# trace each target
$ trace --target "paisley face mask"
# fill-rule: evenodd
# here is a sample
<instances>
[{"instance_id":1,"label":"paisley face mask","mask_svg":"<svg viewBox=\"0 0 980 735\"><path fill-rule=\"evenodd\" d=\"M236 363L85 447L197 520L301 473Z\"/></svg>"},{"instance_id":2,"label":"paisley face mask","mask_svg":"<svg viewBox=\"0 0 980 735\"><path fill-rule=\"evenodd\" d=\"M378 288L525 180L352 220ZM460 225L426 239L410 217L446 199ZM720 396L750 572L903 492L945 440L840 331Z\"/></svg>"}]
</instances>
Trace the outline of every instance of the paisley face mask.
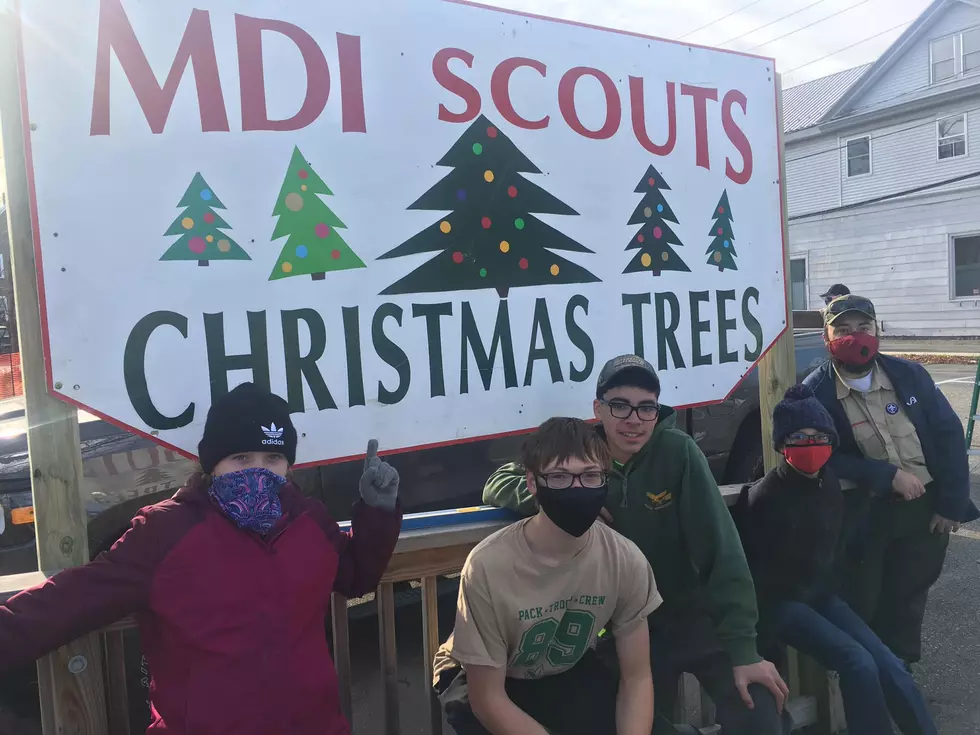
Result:
<instances>
[{"instance_id":1,"label":"paisley face mask","mask_svg":"<svg viewBox=\"0 0 980 735\"><path fill-rule=\"evenodd\" d=\"M272 529L282 516L282 508L279 492L282 486L287 483L287 479L265 468L251 468L214 477L208 492L225 515L241 528L265 535Z\"/></svg>"}]
</instances>

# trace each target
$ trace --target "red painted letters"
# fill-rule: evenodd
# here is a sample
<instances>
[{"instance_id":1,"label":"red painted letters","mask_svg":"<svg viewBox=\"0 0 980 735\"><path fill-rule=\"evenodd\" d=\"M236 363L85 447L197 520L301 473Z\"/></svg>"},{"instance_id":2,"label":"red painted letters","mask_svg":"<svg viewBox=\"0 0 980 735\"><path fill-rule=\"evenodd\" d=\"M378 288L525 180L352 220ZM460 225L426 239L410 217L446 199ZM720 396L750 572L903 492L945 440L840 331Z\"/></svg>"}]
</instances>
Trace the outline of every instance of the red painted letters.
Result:
<instances>
[{"instance_id":1,"label":"red painted letters","mask_svg":"<svg viewBox=\"0 0 980 735\"><path fill-rule=\"evenodd\" d=\"M432 66L433 75L436 80L443 88L459 97L466 103L466 107L462 113L453 113L440 102L439 107L438 120L449 122L465 123L472 121L479 114L482 102L479 92L470 84L454 74L449 68L448 64L451 59L461 59L468 67L472 68L474 58L472 54L463 50L454 48L446 48L439 51L433 59Z\"/></svg>"},{"instance_id":2,"label":"red painted letters","mask_svg":"<svg viewBox=\"0 0 980 735\"><path fill-rule=\"evenodd\" d=\"M116 57L127 77L153 133L163 133L179 84L189 62L193 65L201 116L202 130L206 132L230 130L221 87L208 12L196 9L192 11L173 63L163 86L159 85L133 29L119 0L101 0L92 113L90 135L110 135L110 52L115 51Z\"/></svg>"},{"instance_id":3,"label":"red painted letters","mask_svg":"<svg viewBox=\"0 0 980 735\"><path fill-rule=\"evenodd\" d=\"M729 139L742 156L743 166L741 172L736 172L729 158L726 158L726 175L729 179L738 184L745 184L750 180L753 169L753 156L750 144L743 130L737 125L732 116L732 104L737 104L741 107L743 115L747 112L747 98L740 90L730 90L724 97L722 103L722 121L725 132Z\"/></svg>"},{"instance_id":4,"label":"red painted letters","mask_svg":"<svg viewBox=\"0 0 980 735\"><path fill-rule=\"evenodd\" d=\"M330 76L327 62L321 49L310 35L295 25L281 21L256 18L235 14L238 48L243 130L289 131L303 128L315 121L325 108L330 92ZM262 31L277 32L289 38L299 49L306 67L307 87L305 98L299 111L292 117L285 120L272 120L268 118L262 51Z\"/></svg>"},{"instance_id":5,"label":"red painted letters","mask_svg":"<svg viewBox=\"0 0 980 735\"><path fill-rule=\"evenodd\" d=\"M559 107L566 122L574 131L585 137L593 139L606 139L612 137L617 131L620 125L622 113L620 97L614 83L609 76L597 69L586 67L576 67L567 71L560 81L558 92ZM581 122L576 112L574 95L577 82L582 76L592 76L600 82L606 99L606 116L603 126L595 131L587 129Z\"/></svg>"},{"instance_id":6,"label":"red painted letters","mask_svg":"<svg viewBox=\"0 0 980 735\"><path fill-rule=\"evenodd\" d=\"M542 77L546 77L547 68L544 64L533 59L521 57L514 57L501 62L494 71L491 78L491 93L494 104L504 119L514 125L526 129L542 129L547 127L551 117L547 115L540 119L535 121L525 119L516 112L510 99L509 84L511 76L517 68L528 67L537 71Z\"/></svg>"},{"instance_id":7,"label":"red painted letters","mask_svg":"<svg viewBox=\"0 0 980 735\"><path fill-rule=\"evenodd\" d=\"M343 132L366 132L361 56L360 37L337 33L337 38L341 86L342 128Z\"/></svg>"},{"instance_id":8,"label":"red painted letters","mask_svg":"<svg viewBox=\"0 0 980 735\"><path fill-rule=\"evenodd\" d=\"M710 170L710 159L708 141L707 100L718 101L718 89L700 87L692 85L681 84L681 95L691 96L694 104L696 149L696 165Z\"/></svg>"},{"instance_id":9,"label":"red painted letters","mask_svg":"<svg viewBox=\"0 0 980 735\"><path fill-rule=\"evenodd\" d=\"M653 143L647 132L645 117L645 107L644 82L643 78L630 76L629 78L631 109L634 134L641 146L655 155L665 156L670 154L676 143L677 124L676 115L675 82L666 82L667 122L668 126L667 141L661 145Z\"/></svg>"}]
</instances>

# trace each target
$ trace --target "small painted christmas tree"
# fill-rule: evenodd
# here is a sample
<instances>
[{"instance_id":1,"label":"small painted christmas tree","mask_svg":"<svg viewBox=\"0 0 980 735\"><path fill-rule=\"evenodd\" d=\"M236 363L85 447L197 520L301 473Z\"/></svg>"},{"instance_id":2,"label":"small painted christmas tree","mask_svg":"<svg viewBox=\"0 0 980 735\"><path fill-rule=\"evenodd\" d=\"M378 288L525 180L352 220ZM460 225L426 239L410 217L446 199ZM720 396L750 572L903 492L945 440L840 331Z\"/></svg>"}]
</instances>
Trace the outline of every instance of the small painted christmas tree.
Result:
<instances>
[{"instance_id":1,"label":"small painted christmas tree","mask_svg":"<svg viewBox=\"0 0 980 735\"><path fill-rule=\"evenodd\" d=\"M662 271L673 271L690 272L690 269L670 245L684 245L666 222L678 224L678 220L661 192L670 189L668 184L651 164L636 187L635 192L644 194L628 222L629 225L642 224L641 228L634 235L626 250L635 249L639 251L625 268L624 273L647 271L658 277Z\"/></svg>"},{"instance_id":2,"label":"small painted christmas tree","mask_svg":"<svg viewBox=\"0 0 980 735\"><path fill-rule=\"evenodd\" d=\"M738 270L734 259L738 256L734 246L734 236L732 228L733 219L726 191L725 189L713 213L715 221L709 234L713 239L706 252L709 256L707 260L707 264L717 266L719 271L730 270Z\"/></svg>"},{"instance_id":3,"label":"small painted christmas tree","mask_svg":"<svg viewBox=\"0 0 980 735\"><path fill-rule=\"evenodd\" d=\"M231 228L215 210L225 208L200 173L196 173L178 205L184 212L174 220L164 236L180 235L179 239L160 257L160 261L185 260L196 260L200 266L208 266L210 260L250 260L248 254L232 239L220 230Z\"/></svg>"},{"instance_id":4,"label":"small painted christmas tree","mask_svg":"<svg viewBox=\"0 0 980 735\"><path fill-rule=\"evenodd\" d=\"M576 215L577 211L520 174L541 172L498 127L481 115L471 124L436 165L453 168L408 208L419 210L440 210L450 212L428 227L378 258L391 258L430 252L438 253L386 289L381 294L423 293L494 288L500 298L506 298L511 287L597 282L598 278L580 265L552 253L554 249L588 254L593 252L530 213Z\"/></svg>"},{"instance_id":5,"label":"small painted christmas tree","mask_svg":"<svg viewBox=\"0 0 980 735\"><path fill-rule=\"evenodd\" d=\"M366 267L337 231L347 227L318 196L333 194L296 146L293 152L273 213L278 219L272 236L273 240L288 236L269 280L308 275L314 280L324 280L326 272Z\"/></svg>"}]
</instances>

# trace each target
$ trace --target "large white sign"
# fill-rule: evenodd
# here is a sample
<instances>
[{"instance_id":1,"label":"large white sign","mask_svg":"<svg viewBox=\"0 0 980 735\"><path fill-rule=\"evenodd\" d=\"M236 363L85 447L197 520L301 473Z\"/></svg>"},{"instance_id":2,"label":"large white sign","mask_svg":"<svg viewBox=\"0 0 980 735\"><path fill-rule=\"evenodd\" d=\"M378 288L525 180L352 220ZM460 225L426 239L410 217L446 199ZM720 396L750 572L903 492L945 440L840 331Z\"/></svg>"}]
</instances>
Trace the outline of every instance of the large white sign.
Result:
<instances>
[{"instance_id":1,"label":"large white sign","mask_svg":"<svg viewBox=\"0 0 980 735\"><path fill-rule=\"evenodd\" d=\"M293 406L301 462L331 461L362 453L365 437L378 435L392 451L524 430L555 414L589 417L597 372L607 358L625 352L641 352L661 371L664 401L680 406L723 400L786 326L773 61L443 0L335 2L70 0L21 0L25 97L50 386L55 394L188 453L195 452L211 399L246 379L267 385Z\"/></svg>"}]
</instances>

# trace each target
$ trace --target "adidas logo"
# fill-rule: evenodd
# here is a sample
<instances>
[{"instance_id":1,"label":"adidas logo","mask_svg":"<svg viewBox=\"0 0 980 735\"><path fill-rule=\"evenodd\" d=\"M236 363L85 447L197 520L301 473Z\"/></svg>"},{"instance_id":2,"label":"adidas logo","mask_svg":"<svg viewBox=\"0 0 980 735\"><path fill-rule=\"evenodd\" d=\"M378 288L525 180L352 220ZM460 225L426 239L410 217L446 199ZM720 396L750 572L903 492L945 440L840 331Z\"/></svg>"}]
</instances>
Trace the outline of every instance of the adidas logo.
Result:
<instances>
[{"instance_id":1,"label":"adidas logo","mask_svg":"<svg viewBox=\"0 0 980 735\"><path fill-rule=\"evenodd\" d=\"M276 426L274 422L268 427L264 426L260 427L267 438L261 442L264 445L284 446L285 442L281 438L285 430Z\"/></svg>"}]
</instances>

